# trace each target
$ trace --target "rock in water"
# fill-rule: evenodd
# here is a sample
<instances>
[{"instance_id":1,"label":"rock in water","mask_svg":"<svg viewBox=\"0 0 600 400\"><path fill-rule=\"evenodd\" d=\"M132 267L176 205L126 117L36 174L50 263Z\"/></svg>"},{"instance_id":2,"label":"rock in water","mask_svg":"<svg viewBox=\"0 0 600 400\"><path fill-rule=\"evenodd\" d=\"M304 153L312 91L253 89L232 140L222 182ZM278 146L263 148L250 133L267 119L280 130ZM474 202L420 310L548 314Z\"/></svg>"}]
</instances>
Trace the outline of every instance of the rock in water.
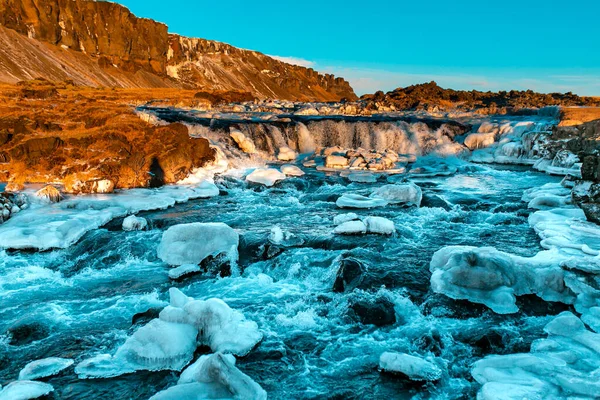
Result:
<instances>
[{"instance_id":1,"label":"rock in water","mask_svg":"<svg viewBox=\"0 0 600 400\"><path fill-rule=\"evenodd\" d=\"M238 252L239 236L237 232L227 225L223 223L193 223L189 224L181 224L170 227L163 235L157 251L158 257L168 264L178 266L188 264L198 265L206 258L210 256L215 256L223 253L227 254L231 262L237 262Z\"/></svg>"},{"instance_id":2,"label":"rock in water","mask_svg":"<svg viewBox=\"0 0 600 400\"><path fill-rule=\"evenodd\" d=\"M270 187L279 181L286 179L286 175L279 171L271 168L265 169L256 169L246 177L247 181L264 185Z\"/></svg>"},{"instance_id":3,"label":"rock in water","mask_svg":"<svg viewBox=\"0 0 600 400\"><path fill-rule=\"evenodd\" d=\"M399 204L420 206L422 199L422 191L420 187L412 183L405 183L403 184L385 185L373 191L370 197L376 199L383 199L391 204Z\"/></svg>"},{"instance_id":4,"label":"rock in water","mask_svg":"<svg viewBox=\"0 0 600 400\"><path fill-rule=\"evenodd\" d=\"M385 200L380 198L369 198L361 195L355 194L344 194L336 201L336 205L341 208L369 208L384 207L389 203Z\"/></svg>"},{"instance_id":5,"label":"rock in water","mask_svg":"<svg viewBox=\"0 0 600 400\"><path fill-rule=\"evenodd\" d=\"M143 230L147 227L147 223L146 219L141 217L137 217L133 215L132 215L125 218L122 225L122 229L125 231L139 231Z\"/></svg>"},{"instance_id":6,"label":"rock in water","mask_svg":"<svg viewBox=\"0 0 600 400\"><path fill-rule=\"evenodd\" d=\"M203 398L208 399L238 399L267 400L267 394L257 383L238 369L235 365L236 360L234 356L217 353L202 356L193 364L183 371L177 385L156 394L149 400L174 400Z\"/></svg>"},{"instance_id":7,"label":"rock in water","mask_svg":"<svg viewBox=\"0 0 600 400\"><path fill-rule=\"evenodd\" d=\"M436 381L440 379L442 375L441 369L434 364L421 358L402 353L384 352L380 357L379 366L383 371L406 376L409 379L415 381Z\"/></svg>"},{"instance_id":8,"label":"rock in water","mask_svg":"<svg viewBox=\"0 0 600 400\"><path fill-rule=\"evenodd\" d=\"M287 176L301 176L305 175L305 172L303 171L298 167L294 165L288 164L286 164L280 167L281 172Z\"/></svg>"},{"instance_id":9,"label":"rock in water","mask_svg":"<svg viewBox=\"0 0 600 400\"><path fill-rule=\"evenodd\" d=\"M279 161L292 161L296 159L297 158L297 154L295 151L288 147L281 147L279 150L277 157Z\"/></svg>"},{"instance_id":10,"label":"rock in water","mask_svg":"<svg viewBox=\"0 0 600 400\"><path fill-rule=\"evenodd\" d=\"M10 383L0 391L0 400L24 400L35 399L49 394L54 391L53 385L41 382L26 380L18 380Z\"/></svg>"},{"instance_id":11,"label":"rock in water","mask_svg":"<svg viewBox=\"0 0 600 400\"><path fill-rule=\"evenodd\" d=\"M360 285L366 272L366 267L359 261L353 258L342 259L339 269L338 269L333 287L333 291L339 293L352 291Z\"/></svg>"},{"instance_id":12,"label":"rock in water","mask_svg":"<svg viewBox=\"0 0 600 400\"><path fill-rule=\"evenodd\" d=\"M19 372L19 380L33 380L47 377L55 375L72 365L75 362L71 359L52 357L30 362Z\"/></svg>"},{"instance_id":13,"label":"rock in water","mask_svg":"<svg viewBox=\"0 0 600 400\"><path fill-rule=\"evenodd\" d=\"M47 185L47 186L40 190L35 193L35 196L39 198L43 201L50 203L56 203L62 200L63 196L58 189L51 185Z\"/></svg>"},{"instance_id":14,"label":"rock in water","mask_svg":"<svg viewBox=\"0 0 600 400\"><path fill-rule=\"evenodd\" d=\"M377 298L375 299L363 299L351 301L350 308L354 313L360 322L365 325L370 324L378 326L386 326L396 323L396 316L394 306L392 302L384 298Z\"/></svg>"}]
</instances>

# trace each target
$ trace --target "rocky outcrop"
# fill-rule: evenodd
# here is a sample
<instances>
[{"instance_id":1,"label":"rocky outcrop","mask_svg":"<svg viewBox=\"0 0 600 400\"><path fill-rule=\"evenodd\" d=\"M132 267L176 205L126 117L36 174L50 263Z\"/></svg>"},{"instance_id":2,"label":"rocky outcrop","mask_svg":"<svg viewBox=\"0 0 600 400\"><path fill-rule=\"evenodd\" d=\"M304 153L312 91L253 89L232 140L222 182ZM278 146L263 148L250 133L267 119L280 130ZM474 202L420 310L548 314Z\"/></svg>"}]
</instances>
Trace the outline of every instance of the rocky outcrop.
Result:
<instances>
[{"instance_id":1,"label":"rocky outcrop","mask_svg":"<svg viewBox=\"0 0 600 400\"><path fill-rule=\"evenodd\" d=\"M344 98L355 100L356 96L347 81L327 74L323 75L311 69L284 63L257 52L239 49L223 43L201 39L194 39L168 34L167 26L155 21L137 17L124 7L112 2L81 0L1 0L0 5L0 82L11 83L41 77L54 81L72 80L78 85L121 87L169 87L192 88L210 92L219 90L249 92L255 97L307 101L336 101Z\"/></svg>"},{"instance_id":2,"label":"rocky outcrop","mask_svg":"<svg viewBox=\"0 0 600 400\"><path fill-rule=\"evenodd\" d=\"M187 126L180 124L151 125L137 116L132 108L108 98L112 91L91 90L87 92L76 88L59 88L47 82L37 81L21 87L14 87L10 90L0 91L0 107L8 112L0 120L0 181L9 181L9 187L18 190L24 182L41 183L62 183L67 193L107 193L116 188L149 187L178 182L188 176L191 171L214 160L214 152L206 139L190 137ZM58 94L52 98L31 100L18 96L23 88L32 91L57 90Z\"/></svg>"},{"instance_id":3,"label":"rocky outcrop","mask_svg":"<svg viewBox=\"0 0 600 400\"><path fill-rule=\"evenodd\" d=\"M564 94L559 93L543 94L534 92L530 90L524 91L496 92L464 91L440 88L434 81L398 89L385 93L380 91L373 94L361 96L361 102L366 104L366 108L388 110L422 110L435 112L456 110L477 111L483 114L523 114L532 113L534 109L551 106L600 106L600 99L580 97L569 92Z\"/></svg>"},{"instance_id":4,"label":"rocky outcrop","mask_svg":"<svg viewBox=\"0 0 600 400\"><path fill-rule=\"evenodd\" d=\"M357 99L347 80L328 74L320 74L312 69L281 62L258 52L236 48L227 44L208 40L187 38L177 35L169 35L168 63L167 70L169 76L190 85L196 85L201 88L227 90L249 88L270 98L287 99L295 99L299 101L337 101L344 98L351 100Z\"/></svg>"}]
</instances>

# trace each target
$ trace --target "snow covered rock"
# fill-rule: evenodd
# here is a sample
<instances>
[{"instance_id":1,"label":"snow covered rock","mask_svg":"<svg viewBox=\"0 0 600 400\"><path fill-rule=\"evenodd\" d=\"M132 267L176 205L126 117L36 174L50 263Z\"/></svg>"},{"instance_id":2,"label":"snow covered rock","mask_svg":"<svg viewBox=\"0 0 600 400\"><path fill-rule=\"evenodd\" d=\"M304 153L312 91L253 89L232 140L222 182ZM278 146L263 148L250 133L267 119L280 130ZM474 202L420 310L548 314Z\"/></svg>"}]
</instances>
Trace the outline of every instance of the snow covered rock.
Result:
<instances>
[{"instance_id":1,"label":"snow covered rock","mask_svg":"<svg viewBox=\"0 0 600 400\"><path fill-rule=\"evenodd\" d=\"M433 255L430 266L431 275L431 286L434 292L443 294L454 299L463 299L489 306L495 313L504 314L517 312L516 297L528 294L534 294L547 301L557 301L572 305L577 297L565 284L565 272L553 258L551 254L542 252L531 258L526 258L504 253L490 247L479 248L467 246L448 246L439 250Z\"/></svg>"},{"instance_id":2,"label":"snow covered rock","mask_svg":"<svg viewBox=\"0 0 600 400\"><path fill-rule=\"evenodd\" d=\"M35 196L45 202L50 203L57 203L63 199L62 195L58 189L51 185L47 185L47 186L41 189L35 193Z\"/></svg>"},{"instance_id":3,"label":"snow covered rock","mask_svg":"<svg viewBox=\"0 0 600 400\"><path fill-rule=\"evenodd\" d=\"M253 154L257 153L256 147L252 140L248 138L239 130L231 129L230 136L244 153Z\"/></svg>"},{"instance_id":4,"label":"snow covered rock","mask_svg":"<svg viewBox=\"0 0 600 400\"><path fill-rule=\"evenodd\" d=\"M475 150L485 148L490 146L494 144L495 140L495 132L490 132L488 133L473 133L467 136L464 141L464 145L470 149L468 150Z\"/></svg>"},{"instance_id":5,"label":"snow covered rock","mask_svg":"<svg viewBox=\"0 0 600 400\"><path fill-rule=\"evenodd\" d=\"M235 365L236 360L234 356L217 353L202 356L193 364L183 371L177 385L169 388L152 396L150 400L212 399L240 399L263 400L267 399L267 393L253 380L238 369Z\"/></svg>"},{"instance_id":6,"label":"snow covered rock","mask_svg":"<svg viewBox=\"0 0 600 400\"><path fill-rule=\"evenodd\" d=\"M375 234L390 235L396 232L394 222L386 218L380 217L368 216L363 221L366 226L367 233L373 233Z\"/></svg>"},{"instance_id":7,"label":"snow covered rock","mask_svg":"<svg viewBox=\"0 0 600 400\"><path fill-rule=\"evenodd\" d=\"M114 355L102 354L83 361L76 366L75 371L80 379L113 377L139 370L148 370L152 371L167 370L181 371L192 359L198 345L208 345L213 351L245 356L263 338L255 322L246 320L243 314L231 308L220 299L196 300L187 296L177 289L171 287L170 292L170 304L161 311L158 318L141 327L120 346Z\"/></svg>"},{"instance_id":8,"label":"snow covered rock","mask_svg":"<svg viewBox=\"0 0 600 400\"><path fill-rule=\"evenodd\" d=\"M0 392L0 400L24 400L35 399L49 394L55 390L52 385L46 383L28 380L21 380L8 383Z\"/></svg>"},{"instance_id":9,"label":"snow covered rock","mask_svg":"<svg viewBox=\"0 0 600 400\"><path fill-rule=\"evenodd\" d=\"M440 379L442 375L442 372L440 368L434 364L421 358L402 353L384 352L380 357L379 366L381 370L392 373L406 375L410 380L417 381L436 381Z\"/></svg>"},{"instance_id":10,"label":"snow covered rock","mask_svg":"<svg viewBox=\"0 0 600 400\"><path fill-rule=\"evenodd\" d=\"M370 197L376 199L383 199L391 204L400 204L420 206L423 197L421 188L413 183L403 183L401 184L385 185L373 191Z\"/></svg>"},{"instance_id":11,"label":"snow covered rock","mask_svg":"<svg viewBox=\"0 0 600 400\"><path fill-rule=\"evenodd\" d=\"M164 232L160 243L157 250L158 257L167 264L178 266L186 264L199 264L207 257L226 253L231 262L237 262L238 254L239 235L234 229L223 223L192 223L172 226Z\"/></svg>"},{"instance_id":12,"label":"snow covered rock","mask_svg":"<svg viewBox=\"0 0 600 400\"><path fill-rule=\"evenodd\" d=\"M122 229L125 231L139 231L144 230L147 226L147 221L145 218L141 217L137 217L134 215L132 215L127 217L123 220Z\"/></svg>"},{"instance_id":13,"label":"snow covered rock","mask_svg":"<svg viewBox=\"0 0 600 400\"><path fill-rule=\"evenodd\" d=\"M356 194L344 194L336 201L336 205L341 208L370 208L383 207L389 204L385 199L379 198L371 198Z\"/></svg>"},{"instance_id":14,"label":"snow covered rock","mask_svg":"<svg viewBox=\"0 0 600 400\"><path fill-rule=\"evenodd\" d=\"M270 168L264 169L256 169L246 177L247 181L264 185L270 187L279 181L286 179L286 175L278 170Z\"/></svg>"},{"instance_id":15,"label":"snow covered rock","mask_svg":"<svg viewBox=\"0 0 600 400\"><path fill-rule=\"evenodd\" d=\"M297 153L292 149L288 147L280 147L277 156L278 160L283 161L292 161L296 159L297 157Z\"/></svg>"},{"instance_id":16,"label":"snow covered rock","mask_svg":"<svg viewBox=\"0 0 600 400\"><path fill-rule=\"evenodd\" d=\"M342 156L334 155L330 155L326 157L325 162L325 166L328 168L344 168L348 166L349 165L349 161L346 157Z\"/></svg>"},{"instance_id":17,"label":"snow covered rock","mask_svg":"<svg viewBox=\"0 0 600 400\"><path fill-rule=\"evenodd\" d=\"M68 368L75 362L71 359L51 357L28 363L19 373L19 380L33 380L47 377L55 375Z\"/></svg>"},{"instance_id":18,"label":"snow covered rock","mask_svg":"<svg viewBox=\"0 0 600 400\"><path fill-rule=\"evenodd\" d=\"M580 319L569 312L562 312L543 328L548 335L547 339L540 339L533 342L529 353L489 356L473 364L472 375L482 386L478 395L478 399L492 400L499 399L587 399L597 398L600 391L600 381L598 377L600 369L600 334L588 331Z\"/></svg>"},{"instance_id":19,"label":"snow covered rock","mask_svg":"<svg viewBox=\"0 0 600 400\"><path fill-rule=\"evenodd\" d=\"M305 175L305 172L303 171L298 167L294 165L288 164L284 164L286 165L282 165L280 169L282 173L286 175L287 176L301 176Z\"/></svg>"},{"instance_id":20,"label":"snow covered rock","mask_svg":"<svg viewBox=\"0 0 600 400\"><path fill-rule=\"evenodd\" d=\"M351 221L358 220L359 218L357 214L353 213L347 213L345 214L340 214L336 216L335 216L333 221L335 225L339 225L346 222Z\"/></svg>"},{"instance_id":21,"label":"snow covered rock","mask_svg":"<svg viewBox=\"0 0 600 400\"><path fill-rule=\"evenodd\" d=\"M334 230L334 234L351 235L358 235L367 233L367 228L366 224L362 221L358 220L353 220L355 221L350 221L344 222L338 225Z\"/></svg>"}]
</instances>

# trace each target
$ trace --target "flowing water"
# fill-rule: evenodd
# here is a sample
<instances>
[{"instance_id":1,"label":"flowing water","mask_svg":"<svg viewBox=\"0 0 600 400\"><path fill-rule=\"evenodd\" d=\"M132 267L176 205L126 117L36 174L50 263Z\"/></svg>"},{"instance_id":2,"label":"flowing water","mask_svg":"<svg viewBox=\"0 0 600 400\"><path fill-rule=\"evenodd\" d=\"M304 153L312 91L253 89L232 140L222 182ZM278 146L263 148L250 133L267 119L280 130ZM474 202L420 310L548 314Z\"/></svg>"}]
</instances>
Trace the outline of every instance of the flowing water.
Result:
<instances>
[{"instance_id":1,"label":"flowing water","mask_svg":"<svg viewBox=\"0 0 600 400\"><path fill-rule=\"evenodd\" d=\"M190 296L200 299L219 297L257 323L265 339L236 365L264 388L272 399L311 398L351 399L406 398L471 398L479 388L470 376L470 364L486 355L527 351L532 340L544 336L542 326L564 308L525 297L520 300L523 312L512 315L497 315L482 306L452 300L430 291L429 263L434 252L446 245L492 246L514 254L530 256L540 251L539 239L526 221L530 211L521 199L524 190L559 180L524 168L492 167L461 163L453 176L413 179L423 190L425 199L421 208L392 206L357 212L361 215L384 216L394 221L398 232L393 236L333 236L333 217L344 212L336 207L335 200L345 192L366 194L385 183L384 178L376 184L354 184L341 177L312 170L300 178L290 178L270 189L253 186L232 174L216 178L222 195L208 200L195 200L161 211L141 213L149 222L150 230L124 233L118 219L85 235L82 240L68 249L45 252L0 252L0 385L14 380L22 367L31 360L53 356L74 358L76 362L99 353L112 353L134 330L145 323L167 304L167 290L174 285ZM158 259L155 251L164 230L177 223L224 222L240 232L240 277L220 277L213 272L174 282L168 279L169 267ZM79 380L71 368L59 376L47 379L55 388L56 399L144 399L176 383L179 372L140 372L111 379ZM433 357L448 368L440 382L418 385L378 372L378 358L383 351L398 351ZM334 293L332 288L341 260L352 256L367 267L366 275L357 289L348 293ZM396 322L383 326L361 323L361 313L350 306L359 302L371 304L393 304ZM290 246L269 246L268 235L276 225L302 239Z\"/></svg>"}]
</instances>

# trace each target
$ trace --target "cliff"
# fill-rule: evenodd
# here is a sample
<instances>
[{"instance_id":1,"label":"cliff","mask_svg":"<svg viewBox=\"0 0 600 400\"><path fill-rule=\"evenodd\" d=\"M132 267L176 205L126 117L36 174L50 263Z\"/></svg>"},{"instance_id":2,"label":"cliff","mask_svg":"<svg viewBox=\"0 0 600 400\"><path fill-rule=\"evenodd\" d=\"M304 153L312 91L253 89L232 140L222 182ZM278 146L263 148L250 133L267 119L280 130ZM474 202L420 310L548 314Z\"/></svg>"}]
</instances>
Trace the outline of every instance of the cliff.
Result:
<instances>
[{"instance_id":1,"label":"cliff","mask_svg":"<svg viewBox=\"0 0 600 400\"><path fill-rule=\"evenodd\" d=\"M155 21L136 17L126 8L115 3L80 0L0 0L0 82L11 83L39 77L55 81L69 79L80 85L120 87L166 87L197 88L205 91L222 90L248 91L258 98L273 98L308 101L333 101L343 98L356 99L354 92L346 80L328 75L322 75L311 69L287 64L257 52L239 49L222 43L200 39L192 39L169 34L167 26Z\"/></svg>"}]
</instances>

